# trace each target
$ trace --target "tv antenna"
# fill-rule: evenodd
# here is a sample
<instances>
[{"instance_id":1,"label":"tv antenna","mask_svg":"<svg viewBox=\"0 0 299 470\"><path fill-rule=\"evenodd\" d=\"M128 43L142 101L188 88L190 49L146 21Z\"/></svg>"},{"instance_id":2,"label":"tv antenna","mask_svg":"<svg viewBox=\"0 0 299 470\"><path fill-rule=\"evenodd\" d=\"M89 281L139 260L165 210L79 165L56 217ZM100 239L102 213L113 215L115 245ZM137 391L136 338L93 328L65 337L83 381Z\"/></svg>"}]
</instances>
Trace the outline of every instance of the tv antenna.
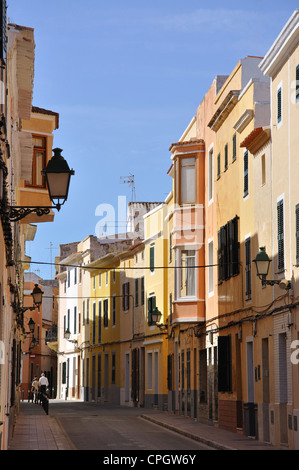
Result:
<instances>
[{"instance_id":1,"label":"tv antenna","mask_svg":"<svg viewBox=\"0 0 299 470\"><path fill-rule=\"evenodd\" d=\"M129 176L120 177L120 181L121 183L125 183L130 184L128 185L132 188L131 201L132 202L136 202L135 184L134 179L134 175L130 174L129 175Z\"/></svg>"}]
</instances>

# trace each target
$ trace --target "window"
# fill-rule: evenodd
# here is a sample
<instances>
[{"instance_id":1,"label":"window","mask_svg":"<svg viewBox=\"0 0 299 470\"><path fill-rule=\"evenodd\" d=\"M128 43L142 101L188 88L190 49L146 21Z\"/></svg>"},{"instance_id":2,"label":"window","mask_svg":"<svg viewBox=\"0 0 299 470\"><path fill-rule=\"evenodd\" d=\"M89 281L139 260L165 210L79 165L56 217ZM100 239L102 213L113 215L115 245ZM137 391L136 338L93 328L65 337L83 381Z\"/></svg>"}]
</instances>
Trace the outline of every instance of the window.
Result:
<instances>
[{"instance_id":1,"label":"window","mask_svg":"<svg viewBox=\"0 0 299 470\"><path fill-rule=\"evenodd\" d=\"M239 252L238 229L238 217L236 216L235 218L229 221L226 225L221 227L218 233L218 279L219 283L230 278L231 277L239 274Z\"/></svg>"},{"instance_id":2,"label":"window","mask_svg":"<svg viewBox=\"0 0 299 470\"><path fill-rule=\"evenodd\" d=\"M152 312L155 310L156 306L156 296L154 295L150 295L148 298L148 324L151 325L152 323Z\"/></svg>"},{"instance_id":3,"label":"window","mask_svg":"<svg viewBox=\"0 0 299 470\"><path fill-rule=\"evenodd\" d=\"M85 316L85 300L83 300L83 317L82 322L84 326L85 324L86 319Z\"/></svg>"},{"instance_id":4,"label":"window","mask_svg":"<svg viewBox=\"0 0 299 470\"><path fill-rule=\"evenodd\" d=\"M283 199L281 199L277 204L277 230L278 252L278 270L284 270L284 212Z\"/></svg>"},{"instance_id":5,"label":"window","mask_svg":"<svg viewBox=\"0 0 299 470\"><path fill-rule=\"evenodd\" d=\"M245 239L245 292L246 300L252 299L251 298L251 238L249 237Z\"/></svg>"},{"instance_id":6,"label":"window","mask_svg":"<svg viewBox=\"0 0 299 470\"><path fill-rule=\"evenodd\" d=\"M219 179L221 175L221 157L220 152L217 157L217 179Z\"/></svg>"},{"instance_id":7,"label":"window","mask_svg":"<svg viewBox=\"0 0 299 470\"><path fill-rule=\"evenodd\" d=\"M100 299L98 302L98 341L100 344L101 340L101 336L102 318L102 302Z\"/></svg>"},{"instance_id":8,"label":"window","mask_svg":"<svg viewBox=\"0 0 299 470\"><path fill-rule=\"evenodd\" d=\"M116 299L115 294L112 299L112 324L115 325L116 323Z\"/></svg>"},{"instance_id":9,"label":"window","mask_svg":"<svg viewBox=\"0 0 299 470\"><path fill-rule=\"evenodd\" d=\"M141 280L141 305L144 305L145 296L144 281L144 277L142 277Z\"/></svg>"},{"instance_id":10,"label":"window","mask_svg":"<svg viewBox=\"0 0 299 470\"><path fill-rule=\"evenodd\" d=\"M129 310L129 300L130 290L130 286L129 282L127 282L122 285L122 295L123 311L125 311Z\"/></svg>"},{"instance_id":11,"label":"window","mask_svg":"<svg viewBox=\"0 0 299 470\"><path fill-rule=\"evenodd\" d=\"M93 302L93 316L92 333L92 343L95 344L96 340L96 302Z\"/></svg>"},{"instance_id":12,"label":"window","mask_svg":"<svg viewBox=\"0 0 299 470\"><path fill-rule=\"evenodd\" d=\"M249 191L249 187L248 172L248 153L247 149L244 153L244 197L248 195Z\"/></svg>"},{"instance_id":13,"label":"window","mask_svg":"<svg viewBox=\"0 0 299 470\"><path fill-rule=\"evenodd\" d=\"M298 102L299 100L299 65L297 65L296 70L296 102Z\"/></svg>"},{"instance_id":14,"label":"window","mask_svg":"<svg viewBox=\"0 0 299 470\"><path fill-rule=\"evenodd\" d=\"M218 392L232 392L232 373L231 350L231 336L230 335L226 336L218 336Z\"/></svg>"},{"instance_id":15,"label":"window","mask_svg":"<svg viewBox=\"0 0 299 470\"><path fill-rule=\"evenodd\" d=\"M232 142L233 146L233 150L232 161L234 162L236 160L237 152L236 135L236 132L233 136Z\"/></svg>"},{"instance_id":16,"label":"window","mask_svg":"<svg viewBox=\"0 0 299 470\"><path fill-rule=\"evenodd\" d=\"M150 353L147 353L147 389L152 389L152 352L148 352Z\"/></svg>"},{"instance_id":17,"label":"window","mask_svg":"<svg viewBox=\"0 0 299 470\"><path fill-rule=\"evenodd\" d=\"M77 332L77 308L75 305L74 310L74 334L78 333Z\"/></svg>"},{"instance_id":18,"label":"window","mask_svg":"<svg viewBox=\"0 0 299 470\"><path fill-rule=\"evenodd\" d=\"M70 309L68 309L67 312L67 327L70 332Z\"/></svg>"},{"instance_id":19,"label":"window","mask_svg":"<svg viewBox=\"0 0 299 470\"><path fill-rule=\"evenodd\" d=\"M103 321L104 327L108 327L108 309L109 305L108 303L108 299L105 299L104 302L104 316Z\"/></svg>"},{"instance_id":20,"label":"window","mask_svg":"<svg viewBox=\"0 0 299 470\"><path fill-rule=\"evenodd\" d=\"M150 271L153 272L154 272L155 268L155 244L151 244L153 245L150 245Z\"/></svg>"},{"instance_id":21,"label":"window","mask_svg":"<svg viewBox=\"0 0 299 470\"><path fill-rule=\"evenodd\" d=\"M225 172L228 168L228 144L226 144L225 147L225 159L224 166Z\"/></svg>"},{"instance_id":22,"label":"window","mask_svg":"<svg viewBox=\"0 0 299 470\"><path fill-rule=\"evenodd\" d=\"M196 183L195 162L195 158L181 158L181 176L180 181L181 185L180 196L180 204L191 203L196 203Z\"/></svg>"},{"instance_id":23,"label":"window","mask_svg":"<svg viewBox=\"0 0 299 470\"><path fill-rule=\"evenodd\" d=\"M261 158L261 177L262 179L261 184L264 185L265 185L266 181L266 165L265 154L263 154Z\"/></svg>"},{"instance_id":24,"label":"window","mask_svg":"<svg viewBox=\"0 0 299 470\"><path fill-rule=\"evenodd\" d=\"M89 323L89 304L90 306L89 301L89 299L87 299L87 306L86 317L86 321L88 325Z\"/></svg>"},{"instance_id":25,"label":"window","mask_svg":"<svg viewBox=\"0 0 299 470\"><path fill-rule=\"evenodd\" d=\"M42 188L46 188L46 183L45 178L41 173L46 167L46 138L39 136L32 136L33 144L33 150L32 171L31 180L27 180L26 183L28 185Z\"/></svg>"},{"instance_id":26,"label":"window","mask_svg":"<svg viewBox=\"0 0 299 470\"><path fill-rule=\"evenodd\" d=\"M77 269L75 266L74 271L74 283L76 286L77 282Z\"/></svg>"},{"instance_id":27,"label":"window","mask_svg":"<svg viewBox=\"0 0 299 470\"><path fill-rule=\"evenodd\" d=\"M208 191L209 201L213 199L213 149L211 149L208 156L209 160L208 163L209 165L208 170L209 168L208 183Z\"/></svg>"},{"instance_id":28,"label":"window","mask_svg":"<svg viewBox=\"0 0 299 470\"><path fill-rule=\"evenodd\" d=\"M139 298L139 282L138 278L136 279L135 280L135 304L136 308L138 306Z\"/></svg>"},{"instance_id":29,"label":"window","mask_svg":"<svg viewBox=\"0 0 299 470\"><path fill-rule=\"evenodd\" d=\"M208 262L209 266L208 271L208 292L211 296L213 294L214 290L214 265L213 267L214 261L214 246L213 241L209 241L211 242L208 242Z\"/></svg>"},{"instance_id":30,"label":"window","mask_svg":"<svg viewBox=\"0 0 299 470\"><path fill-rule=\"evenodd\" d=\"M280 123L282 119L282 89L280 86L277 91L277 123Z\"/></svg>"},{"instance_id":31,"label":"window","mask_svg":"<svg viewBox=\"0 0 299 470\"><path fill-rule=\"evenodd\" d=\"M106 286L108 286L108 270L106 270Z\"/></svg>"},{"instance_id":32,"label":"window","mask_svg":"<svg viewBox=\"0 0 299 470\"><path fill-rule=\"evenodd\" d=\"M195 250L180 250L178 264L180 268L175 270L176 282L176 293L178 293L179 297L186 297L195 296L195 260Z\"/></svg>"},{"instance_id":33,"label":"window","mask_svg":"<svg viewBox=\"0 0 299 470\"><path fill-rule=\"evenodd\" d=\"M111 376L111 383L114 384L115 384L116 370L116 353L114 352L112 352L112 359Z\"/></svg>"},{"instance_id":34,"label":"window","mask_svg":"<svg viewBox=\"0 0 299 470\"><path fill-rule=\"evenodd\" d=\"M173 308L172 293L170 293L169 296L169 320L170 324L172 324L173 312Z\"/></svg>"},{"instance_id":35,"label":"window","mask_svg":"<svg viewBox=\"0 0 299 470\"><path fill-rule=\"evenodd\" d=\"M63 362L62 365L62 384L66 384L66 362Z\"/></svg>"}]
</instances>

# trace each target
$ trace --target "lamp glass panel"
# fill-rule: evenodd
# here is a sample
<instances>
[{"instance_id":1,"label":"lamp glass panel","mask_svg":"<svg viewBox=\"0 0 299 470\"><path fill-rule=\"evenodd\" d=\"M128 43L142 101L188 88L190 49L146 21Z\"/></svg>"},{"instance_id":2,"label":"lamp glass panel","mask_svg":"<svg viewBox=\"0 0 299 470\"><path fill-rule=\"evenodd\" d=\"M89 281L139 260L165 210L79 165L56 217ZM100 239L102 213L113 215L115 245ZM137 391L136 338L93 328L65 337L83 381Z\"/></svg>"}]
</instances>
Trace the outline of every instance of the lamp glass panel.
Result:
<instances>
[{"instance_id":1,"label":"lamp glass panel","mask_svg":"<svg viewBox=\"0 0 299 470\"><path fill-rule=\"evenodd\" d=\"M70 179L70 174L68 173L47 173L48 188L51 200L52 199L62 199L66 200L67 199L69 183Z\"/></svg>"}]
</instances>

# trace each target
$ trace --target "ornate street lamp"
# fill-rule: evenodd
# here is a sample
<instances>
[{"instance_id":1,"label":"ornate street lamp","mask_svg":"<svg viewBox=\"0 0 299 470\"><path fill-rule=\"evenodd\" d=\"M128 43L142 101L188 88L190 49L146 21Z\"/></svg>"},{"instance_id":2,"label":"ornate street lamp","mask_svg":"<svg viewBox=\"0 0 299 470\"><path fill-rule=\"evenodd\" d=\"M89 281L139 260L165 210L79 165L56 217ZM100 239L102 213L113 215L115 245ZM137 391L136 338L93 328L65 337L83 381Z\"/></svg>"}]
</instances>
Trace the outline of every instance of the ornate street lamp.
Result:
<instances>
[{"instance_id":1,"label":"ornate street lamp","mask_svg":"<svg viewBox=\"0 0 299 470\"><path fill-rule=\"evenodd\" d=\"M260 247L260 250L256 257L253 261L254 262L256 266L257 276L262 280L268 275L269 269L270 264L272 260L270 259L265 250L265 247Z\"/></svg>"},{"instance_id":2,"label":"ornate street lamp","mask_svg":"<svg viewBox=\"0 0 299 470\"><path fill-rule=\"evenodd\" d=\"M70 340L71 333L69 329L67 328L64 333L64 338L68 341L72 343L78 343L78 341L76 339Z\"/></svg>"},{"instance_id":3,"label":"ornate street lamp","mask_svg":"<svg viewBox=\"0 0 299 470\"><path fill-rule=\"evenodd\" d=\"M265 247L260 247L260 250L256 257L253 261L255 263L256 267L257 275L261 280L264 285L271 285L269 286L279 285L282 289L286 289L287 290L291 289L291 282L287 280L267 280L266 278L268 274L271 261L273 260L271 260L266 252Z\"/></svg>"},{"instance_id":4,"label":"ornate street lamp","mask_svg":"<svg viewBox=\"0 0 299 470\"><path fill-rule=\"evenodd\" d=\"M8 209L8 214L10 221L17 221L22 219L31 213L36 213L38 217L49 214L51 209L56 209L59 211L61 207L65 202L67 200L71 175L74 175L74 170L71 171L66 161L61 154L62 149L58 148L53 149L54 154L48 163L46 169L41 172L45 177L47 184L50 199L54 206L38 206L34 207L18 206L10 206ZM2 213L6 210L2 207L1 212ZM0 179L1 181L1 174Z\"/></svg>"},{"instance_id":5,"label":"ornate street lamp","mask_svg":"<svg viewBox=\"0 0 299 470\"><path fill-rule=\"evenodd\" d=\"M151 313L151 320L153 324L161 329L163 329L167 327L167 325L159 323L162 317L162 313L159 311L157 307L155 307L153 311Z\"/></svg>"},{"instance_id":6,"label":"ornate street lamp","mask_svg":"<svg viewBox=\"0 0 299 470\"><path fill-rule=\"evenodd\" d=\"M48 163L46 170L43 170L42 173L46 178L50 199L53 203L56 209L59 211L61 207L65 202L67 200L71 175L74 175L74 170L70 170L70 169L66 161L61 154L62 149L58 148L53 149L54 154L52 158Z\"/></svg>"},{"instance_id":7,"label":"ornate street lamp","mask_svg":"<svg viewBox=\"0 0 299 470\"><path fill-rule=\"evenodd\" d=\"M35 286L31 294L33 298L33 300L34 308L39 307L42 303L42 298L43 292L38 285L39 284L35 284Z\"/></svg>"},{"instance_id":8,"label":"ornate street lamp","mask_svg":"<svg viewBox=\"0 0 299 470\"><path fill-rule=\"evenodd\" d=\"M32 334L34 333L35 323L33 319L31 317L28 323L29 329L30 330L29 333Z\"/></svg>"}]
</instances>

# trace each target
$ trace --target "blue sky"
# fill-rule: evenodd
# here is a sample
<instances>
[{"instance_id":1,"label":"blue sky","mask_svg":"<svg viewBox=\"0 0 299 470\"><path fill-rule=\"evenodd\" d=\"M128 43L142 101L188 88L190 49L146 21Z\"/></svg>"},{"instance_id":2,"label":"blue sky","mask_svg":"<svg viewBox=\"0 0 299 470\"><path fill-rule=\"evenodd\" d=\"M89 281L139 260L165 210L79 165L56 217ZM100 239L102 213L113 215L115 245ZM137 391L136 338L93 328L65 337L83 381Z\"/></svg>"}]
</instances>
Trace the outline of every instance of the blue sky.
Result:
<instances>
[{"instance_id":1,"label":"blue sky","mask_svg":"<svg viewBox=\"0 0 299 470\"><path fill-rule=\"evenodd\" d=\"M223 1L205 2L198 0L152 0L148 3L137 0L111 0L107 2L100 0L53 0L49 2L38 0L7 0L9 22L35 28L36 54L33 105L56 111L60 116L60 127L54 134L54 147L62 147L64 156L76 173L71 182L69 198L59 213L55 212L55 223L39 224L35 240L27 244L27 253L34 262L51 262L58 253L59 244L82 240L89 235L95 235L96 225L102 219L95 213L98 206L109 205L114 208L116 218L124 219L117 211L119 195L131 201L131 187L127 184L121 184L121 177L134 174L136 201L163 201L171 189L171 181L167 173L171 163L169 149L171 143L178 141L191 119L215 76L229 74L240 59L248 55L264 56L297 6L297 1L255 0L249 2ZM50 278L55 269L49 266L33 264L30 269L45 278Z\"/></svg>"}]
</instances>

